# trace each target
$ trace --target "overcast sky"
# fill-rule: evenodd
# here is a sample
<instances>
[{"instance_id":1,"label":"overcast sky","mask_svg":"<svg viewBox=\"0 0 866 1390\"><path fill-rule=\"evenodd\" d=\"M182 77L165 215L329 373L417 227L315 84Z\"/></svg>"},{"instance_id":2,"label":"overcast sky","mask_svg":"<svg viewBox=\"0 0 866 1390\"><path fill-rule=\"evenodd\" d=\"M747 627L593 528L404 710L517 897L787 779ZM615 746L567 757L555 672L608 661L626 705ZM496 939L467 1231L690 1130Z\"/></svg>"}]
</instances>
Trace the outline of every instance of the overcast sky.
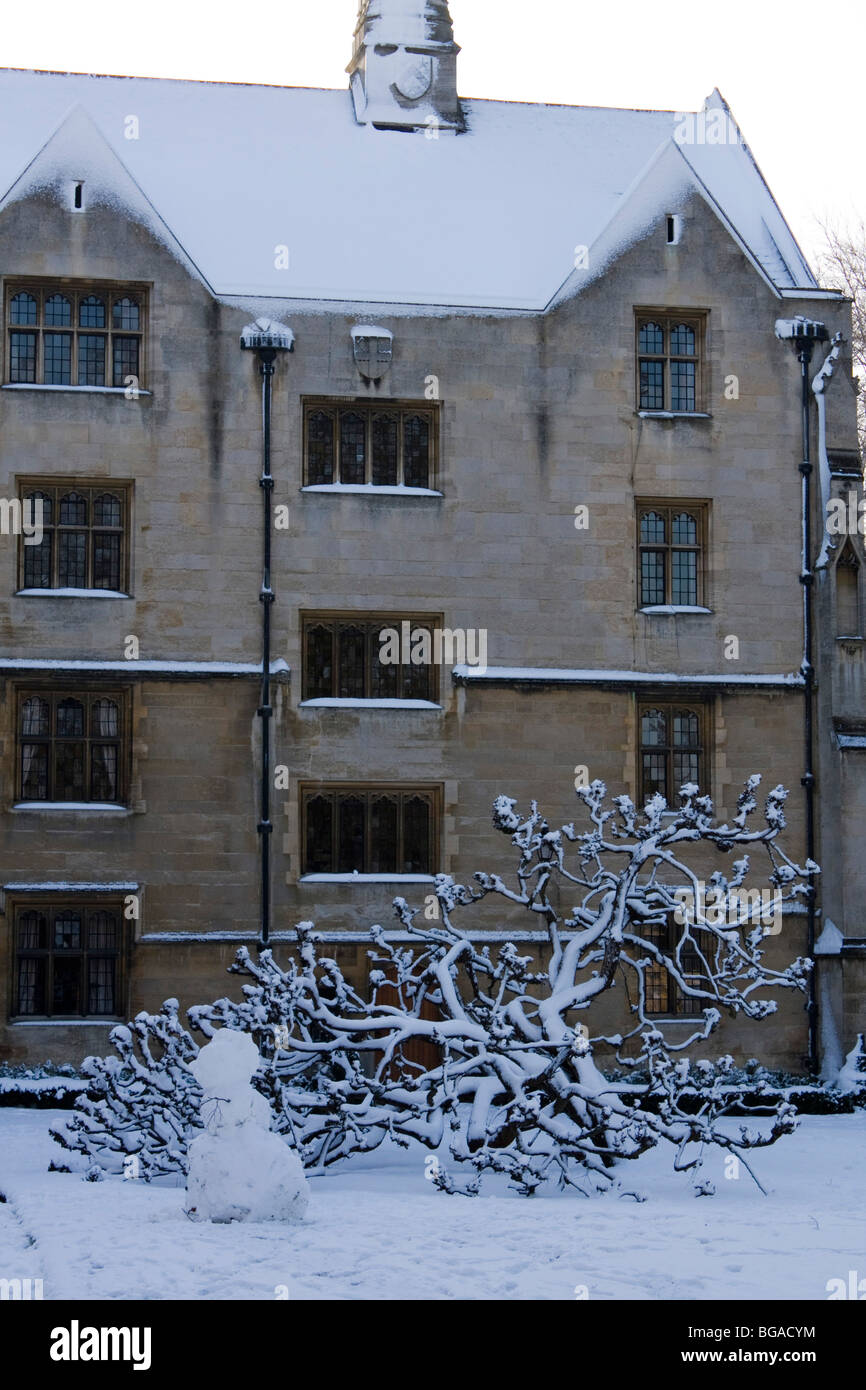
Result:
<instances>
[{"instance_id":1,"label":"overcast sky","mask_svg":"<svg viewBox=\"0 0 866 1390\"><path fill-rule=\"evenodd\" d=\"M671 0L530 0L450 0L456 38L461 45L459 86L462 96L682 111L698 109L715 85L727 99L764 174L807 255L813 258L822 241L817 218L850 225L866 217L863 74L866 7L862 0L705 0L700 4ZM0 66L333 88L344 86L358 0L272 0L271 5L220 5L212 0L152 0L129 6L117 0L42 0L37 4L7 4L0 27Z\"/></svg>"}]
</instances>

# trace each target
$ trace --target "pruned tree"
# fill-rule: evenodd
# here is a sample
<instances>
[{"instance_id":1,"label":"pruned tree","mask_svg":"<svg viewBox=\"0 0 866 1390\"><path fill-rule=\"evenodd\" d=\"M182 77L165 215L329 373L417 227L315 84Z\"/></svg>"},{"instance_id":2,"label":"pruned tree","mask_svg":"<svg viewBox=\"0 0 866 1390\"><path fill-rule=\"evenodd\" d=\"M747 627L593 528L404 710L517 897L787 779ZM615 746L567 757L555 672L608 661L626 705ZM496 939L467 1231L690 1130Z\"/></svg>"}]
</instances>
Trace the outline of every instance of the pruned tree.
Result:
<instances>
[{"instance_id":1,"label":"pruned tree","mask_svg":"<svg viewBox=\"0 0 866 1390\"><path fill-rule=\"evenodd\" d=\"M720 1120L744 1101L742 1090L724 1085L731 1059L691 1066L671 1058L712 1035L723 1014L763 1019L776 1009L768 988L804 990L810 963L800 958L781 971L764 963L761 900L737 898L751 868L747 855L735 861L729 878L716 871L709 880L717 903L737 902L734 918L684 909L684 893L698 903L703 885L684 857L690 846L709 845L728 856L736 849L762 849L768 857L769 880L780 905L804 895L817 865L796 866L779 846L786 793L778 787L766 799L763 826L753 827L759 777L748 782L731 824L714 825L712 803L692 785L683 786L675 812L657 795L640 814L626 796L606 807L606 788L599 781L582 791L592 829L551 828L535 803L523 818L511 798L495 802L493 822L519 852L515 884L495 874L478 873L473 888L437 876L438 925L426 925L404 899L395 900L397 918L418 944L412 949L391 942L375 927L370 1001L347 984L334 960L319 955L319 943L309 923L299 928L299 954L283 970L268 951L255 960L243 949L232 968L248 979L241 1005L229 999L190 1012L197 1028L246 1027L279 1040L269 1059L275 1105L308 1165L323 1165L389 1137L438 1149L447 1138L451 1160L476 1170L469 1192L485 1170L505 1173L526 1193L552 1175L589 1192L617 1183L616 1160L636 1157L663 1139L676 1146L678 1168L698 1168L707 1143L738 1153L773 1142L794 1126L793 1108L783 1102L757 1107L772 1120L764 1133L744 1126L736 1136ZM512 942L494 952L462 931L455 917L490 897L527 910L546 930L550 959L536 972ZM647 977L660 971L702 1011L693 1028L672 1044L647 1009ZM595 1000L618 983L629 983L633 1025L623 1036L592 1036L583 1021ZM641 1100L628 1100L599 1070L593 1054L602 1043L614 1047L623 1065L647 1068L650 1084ZM441 1061L428 1070L407 1058L407 1045L420 1037L437 1044ZM563 921L550 891L555 882L581 897ZM441 1165L435 1173L440 1187L457 1190L455 1178ZM439 1019L421 1016L425 1000L435 1005ZM568 846L574 845L576 863L567 863Z\"/></svg>"},{"instance_id":2,"label":"pruned tree","mask_svg":"<svg viewBox=\"0 0 866 1390\"><path fill-rule=\"evenodd\" d=\"M859 376L858 424L861 458L866 460L866 224L861 220L853 230L822 222L821 226L826 242L826 249L818 256L818 266L822 282L844 291L852 299L852 354L855 373Z\"/></svg>"},{"instance_id":3,"label":"pruned tree","mask_svg":"<svg viewBox=\"0 0 866 1390\"><path fill-rule=\"evenodd\" d=\"M140 1013L131 1024L113 1028L109 1037L118 1055L104 1058L88 1057L80 1069L89 1082L87 1090L77 1098L71 1118L51 1126L50 1134L66 1150L83 1153L104 1168L120 1172L126 1163L129 1172L146 1180L168 1173L186 1171L186 1151L191 1134L200 1127L199 1108L201 1090L188 1066L200 1050L179 1019L178 1000L166 1000L159 1015Z\"/></svg>"},{"instance_id":4,"label":"pruned tree","mask_svg":"<svg viewBox=\"0 0 866 1390\"><path fill-rule=\"evenodd\" d=\"M764 961L764 902L745 890L751 859L744 853L705 885L687 859L691 850L762 851L778 907L808 893L817 865L794 863L780 846L786 792L778 787L767 796L761 825L756 823L758 776L747 783L731 823L715 825L712 803L691 784L682 787L676 810L654 795L640 814L627 796L609 802L602 782L579 791L591 828L550 827L535 802L523 817L509 797L496 799L492 821L518 853L513 881L482 871L470 887L441 874L434 880L438 919L432 925L400 897L394 911L411 944L389 941L381 927L371 927L370 998L349 983L308 922L297 927L298 949L283 968L268 950L255 957L242 948L231 970L244 979L242 1001L227 998L188 1011L192 1028L208 1037L222 1026L252 1033L263 1060L255 1083L271 1101L275 1127L313 1170L376 1147L388 1138L436 1151L432 1176L442 1190L475 1193L484 1172L504 1173L527 1195L552 1176L585 1192L622 1188L620 1160L635 1158L663 1140L674 1146L677 1169L699 1171L707 1144L744 1159L749 1150L771 1144L795 1126L794 1107L772 1095L745 1097L751 1083L733 1084L731 1057L691 1062L684 1054L713 1035L723 1016L765 1019L776 1009L769 990L806 988L808 960L772 970ZM197 1046L178 1022L175 1000L112 1035L121 1058L89 1061L93 1087L60 1141L90 1154L145 1154L146 1174L184 1167L185 1142L198 1124L197 1091L189 1066ZM511 941L495 949L459 926L460 915L484 904L526 910L547 936L541 969ZM695 1010L692 1027L671 1042L650 1006L661 979ZM592 1032L586 1022L595 1001L614 988L624 992L631 1026L614 1037ZM605 1079L596 1061L603 1047L647 1081L628 1090ZM412 1059L412 1044L421 1038L434 1045L438 1060L432 1067ZM765 1117L763 1128L730 1125L733 1109ZM565 893L578 900L565 917L556 905ZM451 1172L452 1163L471 1172L461 1184ZM713 1184L697 1179L696 1191L709 1194Z\"/></svg>"}]
</instances>

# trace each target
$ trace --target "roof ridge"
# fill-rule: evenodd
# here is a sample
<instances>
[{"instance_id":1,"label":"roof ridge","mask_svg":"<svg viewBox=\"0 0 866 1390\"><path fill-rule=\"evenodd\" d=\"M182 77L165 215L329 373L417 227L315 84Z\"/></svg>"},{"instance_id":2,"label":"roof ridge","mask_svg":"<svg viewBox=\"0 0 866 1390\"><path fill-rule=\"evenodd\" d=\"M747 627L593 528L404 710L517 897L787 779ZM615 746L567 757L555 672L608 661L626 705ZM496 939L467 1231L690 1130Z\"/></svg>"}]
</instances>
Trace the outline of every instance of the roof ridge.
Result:
<instances>
[{"instance_id":1,"label":"roof ridge","mask_svg":"<svg viewBox=\"0 0 866 1390\"><path fill-rule=\"evenodd\" d=\"M85 78L99 81L173 83L220 88L238 87L256 90L295 92L315 92L345 94L347 87L329 87L245 81L238 79L225 79L118 73L106 73L78 70L24 68L0 66L0 76L7 74L41 77ZM682 113L672 108L635 107L547 101L502 97L490 97L463 95L460 100L480 104L578 111L619 112L638 115L674 116L681 114L698 114L697 110L693 113Z\"/></svg>"}]
</instances>

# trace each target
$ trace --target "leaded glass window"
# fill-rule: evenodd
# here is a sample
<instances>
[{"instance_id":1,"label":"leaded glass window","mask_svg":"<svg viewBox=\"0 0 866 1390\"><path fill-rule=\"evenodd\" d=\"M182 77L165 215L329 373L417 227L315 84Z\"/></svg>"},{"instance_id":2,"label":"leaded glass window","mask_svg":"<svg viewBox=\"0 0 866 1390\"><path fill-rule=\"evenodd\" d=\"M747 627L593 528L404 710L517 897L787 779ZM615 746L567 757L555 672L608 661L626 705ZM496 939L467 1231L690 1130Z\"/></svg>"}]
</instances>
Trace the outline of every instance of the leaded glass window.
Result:
<instances>
[{"instance_id":1,"label":"leaded glass window","mask_svg":"<svg viewBox=\"0 0 866 1390\"><path fill-rule=\"evenodd\" d=\"M14 385L80 386L126 388L131 384L127 378L135 377L135 386L141 388L142 351L145 310L145 291L98 289L88 286L51 286L35 282L25 287L8 286L6 300L6 321L9 347L7 382Z\"/></svg>"},{"instance_id":2,"label":"leaded glass window","mask_svg":"<svg viewBox=\"0 0 866 1390\"><path fill-rule=\"evenodd\" d=\"M663 796L671 808L679 806L679 788L688 783L694 783L706 794L705 750L703 732L703 711L701 707L687 707L664 704L648 704L639 708L640 764L639 801L643 804L656 793Z\"/></svg>"},{"instance_id":3,"label":"leaded glass window","mask_svg":"<svg viewBox=\"0 0 866 1390\"><path fill-rule=\"evenodd\" d=\"M658 606L692 608L704 606L704 574L706 549L707 507L702 503L659 503L638 504L638 606L642 608Z\"/></svg>"},{"instance_id":4,"label":"leaded glass window","mask_svg":"<svg viewBox=\"0 0 866 1390\"><path fill-rule=\"evenodd\" d=\"M412 618L405 615L358 616L308 615L303 618L303 699L355 699L359 700L404 699L434 701L437 697L439 675L435 660L434 625L429 618Z\"/></svg>"},{"instance_id":5,"label":"leaded glass window","mask_svg":"<svg viewBox=\"0 0 866 1390\"><path fill-rule=\"evenodd\" d=\"M69 902L18 903L13 912L13 1015L20 1018L41 1017L73 1018L82 1017L112 1017L121 1012L122 914L120 901L89 901L84 898Z\"/></svg>"},{"instance_id":6,"label":"leaded glass window","mask_svg":"<svg viewBox=\"0 0 866 1390\"><path fill-rule=\"evenodd\" d=\"M303 854L302 874L380 874L384 873L428 875L436 872L439 792L437 788L365 787L322 787L302 788Z\"/></svg>"},{"instance_id":7,"label":"leaded glass window","mask_svg":"<svg viewBox=\"0 0 866 1390\"><path fill-rule=\"evenodd\" d=\"M26 693L20 697L18 734L19 796L23 802L121 804L123 794L122 753L124 746L124 704L120 694L69 693Z\"/></svg>"},{"instance_id":8,"label":"leaded glass window","mask_svg":"<svg viewBox=\"0 0 866 1390\"><path fill-rule=\"evenodd\" d=\"M364 401L347 403L313 400L305 402L305 455L304 478L306 486L327 486L338 482L345 486L403 487L428 490L435 487L437 417L434 409L396 404L387 407Z\"/></svg>"},{"instance_id":9,"label":"leaded glass window","mask_svg":"<svg viewBox=\"0 0 866 1390\"><path fill-rule=\"evenodd\" d=\"M129 485L103 482L95 485L73 484L32 485L25 482L21 486L21 497L28 516L35 519L37 503L42 504L42 537L38 545L20 543L20 589L79 589L125 593L128 584Z\"/></svg>"},{"instance_id":10,"label":"leaded glass window","mask_svg":"<svg viewBox=\"0 0 866 1390\"><path fill-rule=\"evenodd\" d=\"M679 314L651 313L637 316L637 369L639 410L654 413L692 414L701 413L701 353L703 317L687 317Z\"/></svg>"}]
</instances>

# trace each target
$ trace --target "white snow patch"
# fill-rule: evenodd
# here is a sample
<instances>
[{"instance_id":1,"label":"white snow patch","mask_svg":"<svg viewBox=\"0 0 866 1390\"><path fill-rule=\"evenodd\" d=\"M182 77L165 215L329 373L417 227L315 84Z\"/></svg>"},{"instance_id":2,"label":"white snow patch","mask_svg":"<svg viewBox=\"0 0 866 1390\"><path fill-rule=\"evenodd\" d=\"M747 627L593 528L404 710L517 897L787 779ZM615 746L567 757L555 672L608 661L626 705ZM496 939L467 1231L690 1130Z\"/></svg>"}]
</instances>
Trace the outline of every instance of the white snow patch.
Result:
<instances>
[{"instance_id":1,"label":"white snow patch","mask_svg":"<svg viewBox=\"0 0 866 1390\"><path fill-rule=\"evenodd\" d=\"M651 605L642 607L639 611L645 614L656 615L699 614L709 614L713 611L702 606L679 605Z\"/></svg>"},{"instance_id":2,"label":"white snow patch","mask_svg":"<svg viewBox=\"0 0 866 1390\"><path fill-rule=\"evenodd\" d=\"M356 325L351 328L350 332L352 339L361 338L384 338L393 341L393 333L386 328L369 325Z\"/></svg>"},{"instance_id":3,"label":"white snow patch","mask_svg":"<svg viewBox=\"0 0 866 1390\"><path fill-rule=\"evenodd\" d=\"M640 418L645 419L708 419L712 418L710 414L705 412L665 411L638 410L637 413Z\"/></svg>"},{"instance_id":4,"label":"white snow patch","mask_svg":"<svg viewBox=\"0 0 866 1390\"><path fill-rule=\"evenodd\" d=\"M42 383L6 383L0 386L0 390L21 391L73 392L88 394L100 394L120 396L127 396L127 387L114 387ZM135 398L142 396L151 396L151 392L138 387L135 391Z\"/></svg>"},{"instance_id":5,"label":"white snow patch","mask_svg":"<svg viewBox=\"0 0 866 1390\"><path fill-rule=\"evenodd\" d=\"M530 683L589 683L601 681L626 685L643 684L684 684L765 686L769 688L801 688L803 683L802 677L795 673L783 675L759 674L750 675L719 673L695 674L646 672L626 670L514 667L488 667L484 669L467 665L458 665L453 668L453 676L461 680L484 681L520 681Z\"/></svg>"},{"instance_id":6,"label":"white snow patch","mask_svg":"<svg viewBox=\"0 0 866 1390\"><path fill-rule=\"evenodd\" d=\"M837 332L834 337L821 367L812 379L811 388L816 400L818 419L818 471L821 505L821 514L824 520L822 528L822 544L815 565L816 571L828 565L831 540L827 522L832 483L832 470L827 451L827 440L826 389L833 376L836 364L841 354L843 339L841 332Z\"/></svg>"},{"instance_id":7,"label":"white snow patch","mask_svg":"<svg viewBox=\"0 0 866 1390\"><path fill-rule=\"evenodd\" d=\"M123 814L131 814L129 808L118 803L80 802L72 801L24 801L15 803L11 806L12 811L53 811L92 812Z\"/></svg>"},{"instance_id":8,"label":"white snow patch","mask_svg":"<svg viewBox=\"0 0 866 1390\"><path fill-rule=\"evenodd\" d=\"M99 589L85 589L69 587L51 589L43 588L31 588L16 590L15 597L30 596L49 598L76 598L125 599L129 600L131 596L125 592Z\"/></svg>"},{"instance_id":9,"label":"white snow patch","mask_svg":"<svg viewBox=\"0 0 866 1390\"><path fill-rule=\"evenodd\" d=\"M669 1146L622 1165L624 1182L649 1194L647 1203L585 1198L546 1187L530 1200L509 1193L506 1180L491 1178L482 1196L469 1200L438 1193L425 1178L427 1149L386 1144L375 1153L311 1178L310 1219L289 1229L274 1223L239 1223L220 1228L184 1217L184 1192L169 1180L148 1184L111 1175L102 1183L82 1182L80 1173L47 1173L47 1165L62 1156L47 1127L68 1118L67 1110L0 1109L4 1204L0 1204L0 1270L44 1278L44 1300L198 1300L273 1303L276 1286L287 1286L291 1303L356 1301L395 1302L569 1302L579 1284L587 1287L591 1303L644 1300L660 1305L721 1300L726 1304L827 1300L827 1281L862 1266L862 1224L851 1217L861 1209L866 1113L802 1117L797 1133L756 1156L757 1170L769 1193L765 1198L744 1174L738 1182L723 1181L724 1154L706 1150L704 1171L716 1179L717 1196L696 1202L688 1175L673 1173ZM35 1242L23 1251L21 1229Z\"/></svg>"},{"instance_id":10,"label":"white snow patch","mask_svg":"<svg viewBox=\"0 0 866 1390\"><path fill-rule=\"evenodd\" d=\"M141 674L236 676L261 675L261 664L232 662L151 660L94 661L75 659L0 658L0 670L57 670L73 672L130 672ZM288 663L282 658L271 661L270 672L272 676L287 674L290 670Z\"/></svg>"},{"instance_id":11,"label":"white snow patch","mask_svg":"<svg viewBox=\"0 0 866 1390\"><path fill-rule=\"evenodd\" d=\"M83 1019L48 1018L44 1019L24 1019L16 1020L8 1026L15 1028L26 1027L59 1027L65 1029L71 1027L107 1027L112 1028L118 1025L118 1016L112 1018L102 1019L95 1018Z\"/></svg>"},{"instance_id":12,"label":"white snow patch","mask_svg":"<svg viewBox=\"0 0 866 1390\"><path fill-rule=\"evenodd\" d=\"M401 485L347 484L337 482L331 484L309 485L303 487L301 491L307 493L337 493L366 495L419 496L442 497L442 493L438 490Z\"/></svg>"},{"instance_id":13,"label":"white snow patch","mask_svg":"<svg viewBox=\"0 0 866 1390\"><path fill-rule=\"evenodd\" d=\"M435 876L422 874L412 874L322 873L303 875L300 879L300 883L336 883L349 884L390 883L428 883L435 882Z\"/></svg>"},{"instance_id":14,"label":"white snow patch","mask_svg":"<svg viewBox=\"0 0 866 1390\"><path fill-rule=\"evenodd\" d=\"M831 919L827 918L823 929L814 946L814 955L833 956L841 954L844 938L836 925Z\"/></svg>"},{"instance_id":15,"label":"white snow patch","mask_svg":"<svg viewBox=\"0 0 866 1390\"><path fill-rule=\"evenodd\" d=\"M299 708L381 709L398 710L441 710L442 706L434 702L418 699L369 699L351 698L323 697L300 702Z\"/></svg>"},{"instance_id":16,"label":"white snow patch","mask_svg":"<svg viewBox=\"0 0 866 1390\"><path fill-rule=\"evenodd\" d=\"M57 881L25 882L8 882L1 885L6 892L40 892L53 891L90 893L99 892L136 892L140 886L137 882L125 881L102 883L74 881ZM43 803L31 803L39 806Z\"/></svg>"}]
</instances>

